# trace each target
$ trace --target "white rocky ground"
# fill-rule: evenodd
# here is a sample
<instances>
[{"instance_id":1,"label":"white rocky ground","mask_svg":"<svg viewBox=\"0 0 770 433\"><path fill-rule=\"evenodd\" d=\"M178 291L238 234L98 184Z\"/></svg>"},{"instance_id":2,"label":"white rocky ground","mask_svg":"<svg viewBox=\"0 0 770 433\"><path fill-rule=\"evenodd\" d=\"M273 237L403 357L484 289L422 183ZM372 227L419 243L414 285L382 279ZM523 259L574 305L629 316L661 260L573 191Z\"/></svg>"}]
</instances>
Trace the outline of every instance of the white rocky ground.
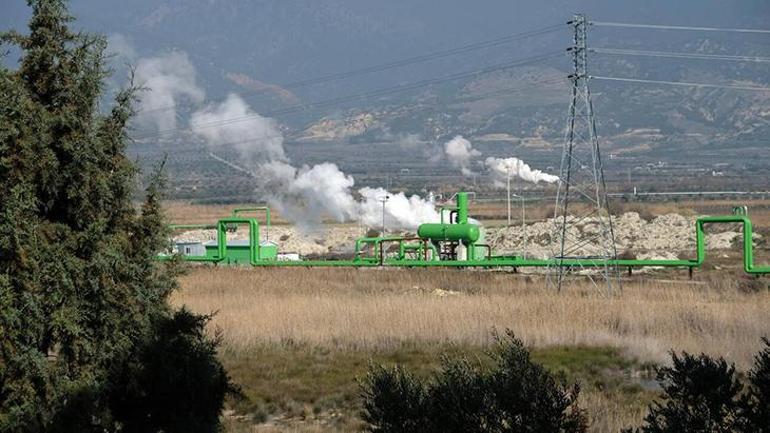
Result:
<instances>
[{"instance_id":1,"label":"white rocky ground","mask_svg":"<svg viewBox=\"0 0 770 433\"><path fill-rule=\"evenodd\" d=\"M687 217L676 214L661 215L648 222L640 217L638 213L628 212L612 220L618 253L640 258L664 258L671 259L681 256L692 256L695 249L695 217ZM519 227L489 229L487 237L487 241L497 253L519 254L526 249L528 255L534 257L547 257L550 252L550 241L554 226L553 219L528 225L524 231ZM715 225L707 229L707 250L730 249L734 241L741 236L740 225ZM589 218L579 222L572 227L572 232L577 238L589 236L599 229L598 220ZM577 255L596 253L595 247L588 245L573 254Z\"/></svg>"},{"instance_id":2,"label":"white rocky ground","mask_svg":"<svg viewBox=\"0 0 770 433\"><path fill-rule=\"evenodd\" d=\"M687 217L676 214L662 215L648 222L633 211L614 219L614 230L619 253L638 258L683 258L693 256L695 248L695 217ZM302 255L347 254L352 253L356 239L363 235L362 228L351 225L331 225L310 233L303 233L291 226L275 226L270 229L269 239L278 244L280 251L298 253ZM492 227L487 229L487 242L496 254L521 254L525 249L528 257L546 257L550 255L550 235L555 224L551 220L528 224L523 232L520 226L506 227ZM711 250L728 249L741 237L739 225L716 225L708 229L707 248ZM194 230L179 235L176 240L210 241L215 239L215 230ZM595 219L586 219L573 226L576 233L590 234L596 231L599 225ZM228 235L229 239L245 240L248 236L247 230L241 229ZM574 254L589 254L593 251L589 245ZM263 241L266 234L262 230L261 235Z\"/></svg>"}]
</instances>

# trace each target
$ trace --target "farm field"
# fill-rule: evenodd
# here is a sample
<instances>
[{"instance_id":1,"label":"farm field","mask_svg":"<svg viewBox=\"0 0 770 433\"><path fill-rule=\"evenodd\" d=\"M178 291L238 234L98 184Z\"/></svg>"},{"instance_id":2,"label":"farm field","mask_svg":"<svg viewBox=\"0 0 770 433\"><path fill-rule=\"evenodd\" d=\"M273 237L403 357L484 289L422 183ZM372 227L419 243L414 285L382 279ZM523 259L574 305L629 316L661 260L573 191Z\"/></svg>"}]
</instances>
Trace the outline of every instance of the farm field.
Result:
<instances>
[{"instance_id":1,"label":"farm field","mask_svg":"<svg viewBox=\"0 0 770 433\"><path fill-rule=\"evenodd\" d=\"M172 302L200 313L216 313L208 326L221 337L220 356L236 383L242 387L243 398L229 401L226 422L229 432L253 431L336 432L359 431L357 379L364 376L370 364L405 364L427 375L436 370L444 353L464 354L482 363L494 330L510 329L532 348L535 360L583 385L582 403L592 418L591 432L617 432L622 427L638 424L658 390L651 373L654 365L665 363L671 350L720 355L746 370L763 337L770 334L768 279L749 279L727 264L738 261L736 256L717 260L689 281L685 272L655 272L624 281L623 291L610 297L585 280L577 280L560 295L539 276L487 271L376 269L268 269L191 267Z\"/></svg>"}]
</instances>

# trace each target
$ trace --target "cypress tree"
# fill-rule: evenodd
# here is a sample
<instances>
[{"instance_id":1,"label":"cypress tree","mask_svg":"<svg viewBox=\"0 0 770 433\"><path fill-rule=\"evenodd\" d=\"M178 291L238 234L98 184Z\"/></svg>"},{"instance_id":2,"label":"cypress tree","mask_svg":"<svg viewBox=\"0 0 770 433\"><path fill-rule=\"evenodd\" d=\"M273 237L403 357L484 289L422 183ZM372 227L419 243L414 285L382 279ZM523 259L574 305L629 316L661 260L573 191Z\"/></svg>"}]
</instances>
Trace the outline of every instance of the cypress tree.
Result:
<instances>
[{"instance_id":1,"label":"cypress tree","mask_svg":"<svg viewBox=\"0 0 770 433\"><path fill-rule=\"evenodd\" d=\"M230 389L229 380L214 355L214 342L207 340L202 328L206 318L172 310L166 300L176 286L176 264L156 262L153 258L164 246L166 237L161 206L163 183L160 168L151 179L144 204L138 209L132 200L138 177L138 167L126 156L127 127L138 90L132 86L119 93L109 111L99 106L108 70L105 64L105 38L71 31L65 0L28 0L33 11L28 35L11 31L0 34L0 43L17 45L23 53L17 70L0 67L0 431L121 431L130 420L119 418L125 413L151 420L142 424L143 431L181 431L182 427L152 413L165 408L148 406L141 414L124 406L143 407L139 401L169 389L136 389L137 383L125 379L128 371L152 377L151 371L170 366L152 365L152 348L184 346L194 370L175 375L177 381L164 386L185 389L180 382L190 381L210 387L208 428L215 429L224 394Z\"/></svg>"}]
</instances>

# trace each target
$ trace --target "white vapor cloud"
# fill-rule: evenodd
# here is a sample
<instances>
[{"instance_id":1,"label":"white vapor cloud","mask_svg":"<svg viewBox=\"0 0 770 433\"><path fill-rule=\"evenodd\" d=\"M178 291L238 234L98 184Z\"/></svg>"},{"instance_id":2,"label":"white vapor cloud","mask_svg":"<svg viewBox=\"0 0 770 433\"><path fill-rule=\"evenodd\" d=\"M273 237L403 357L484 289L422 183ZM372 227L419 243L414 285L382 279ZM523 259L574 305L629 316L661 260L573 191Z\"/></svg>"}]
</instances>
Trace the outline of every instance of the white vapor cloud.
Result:
<instances>
[{"instance_id":1,"label":"white vapor cloud","mask_svg":"<svg viewBox=\"0 0 770 433\"><path fill-rule=\"evenodd\" d=\"M472 159L481 155L481 152L473 148L470 142L461 135L457 135L452 139L444 144L444 151L451 165L457 168L459 168L464 176L468 176L472 174L471 170L468 167L470 166Z\"/></svg>"},{"instance_id":2,"label":"white vapor cloud","mask_svg":"<svg viewBox=\"0 0 770 433\"><path fill-rule=\"evenodd\" d=\"M373 188L365 187L358 190L362 198L360 205L360 216L363 223L368 226L377 226L381 223L383 209L381 199L385 197L389 197L385 205L385 214L386 224L389 228L410 229L414 230L422 223L440 221L440 216L432 199L425 199L416 195L408 197L402 192L395 194L389 192L382 188Z\"/></svg>"},{"instance_id":3,"label":"white vapor cloud","mask_svg":"<svg viewBox=\"0 0 770 433\"><path fill-rule=\"evenodd\" d=\"M302 229L311 230L320 225L324 217L330 217L339 222L355 222L360 221L369 226L379 226L382 218L382 197L390 196L385 208L388 229L416 229L421 222L440 220L432 199L425 199L415 196L408 197L402 193L392 194L380 188L361 188L358 192L362 198L358 202L354 196L355 180L330 162L297 168L289 163L283 147L283 136L276 122L272 119L263 117L256 113L237 95L231 94L222 103L209 106L192 114L190 129L213 150L222 147L231 147L236 149L241 157L240 165L247 167L260 182L260 189L272 207L276 208L285 218Z\"/></svg>"},{"instance_id":4,"label":"white vapor cloud","mask_svg":"<svg viewBox=\"0 0 770 433\"><path fill-rule=\"evenodd\" d=\"M136 83L147 89L142 94L138 108L137 121L140 125L161 130L175 129L177 125L177 114L176 110L180 102L185 100L200 104L205 98L205 92L196 82L196 71L186 53L174 51L160 56L139 59L136 66L135 75Z\"/></svg>"},{"instance_id":5,"label":"white vapor cloud","mask_svg":"<svg viewBox=\"0 0 770 433\"><path fill-rule=\"evenodd\" d=\"M308 230L316 228L326 216L341 222L360 221L369 226L379 226L382 216L382 197L390 196L385 208L387 229L415 229L423 222L440 220L432 199L424 199L416 195L409 197L402 193L392 194L381 188L362 188L357 191L361 198L359 202L354 195L355 180L331 162L297 168L289 162L283 146L284 138L278 123L273 119L258 115L238 94L230 94L224 101L207 106L192 113L189 129L214 152L224 148L236 149L242 160L236 162L219 159L232 167L239 167L259 180L259 190L273 207L280 211L282 216L299 227ZM142 101L141 109L172 108L162 111L150 112L145 121L154 123L158 129L173 129L176 125L176 113L174 109L182 98L201 103L206 94L196 84L194 67L184 53L171 53L163 56L140 60L136 71L140 83L151 89ZM422 142L417 135L404 136L404 146L417 147ZM462 159L451 144L448 148L453 157ZM477 155L476 151L469 149L470 158Z\"/></svg>"},{"instance_id":6,"label":"white vapor cloud","mask_svg":"<svg viewBox=\"0 0 770 433\"><path fill-rule=\"evenodd\" d=\"M513 157L507 158L497 158L489 157L485 160L485 164L494 177L497 186L504 186L508 176L514 177L518 177L528 182L537 183L541 181L548 183L553 183L559 180L558 176L545 173L540 170L533 169L521 159Z\"/></svg>"},{"instance_id":7,"label":"white vapor cloud","mask_svg":"<svg viewBox=\"0 0 770 433\"><path fill-rule=\"evenodd\" d=\"M190 128L195 134L204 139L207 144L214 149L224 146L231 146L238 150L247 163L285 159L285 154L283 146L283 136L275 120L261 116L251 110L247 103L236 94L230 94L224 102L201 109L193 114L190 121Z\"/></svg>"}]
</instances>

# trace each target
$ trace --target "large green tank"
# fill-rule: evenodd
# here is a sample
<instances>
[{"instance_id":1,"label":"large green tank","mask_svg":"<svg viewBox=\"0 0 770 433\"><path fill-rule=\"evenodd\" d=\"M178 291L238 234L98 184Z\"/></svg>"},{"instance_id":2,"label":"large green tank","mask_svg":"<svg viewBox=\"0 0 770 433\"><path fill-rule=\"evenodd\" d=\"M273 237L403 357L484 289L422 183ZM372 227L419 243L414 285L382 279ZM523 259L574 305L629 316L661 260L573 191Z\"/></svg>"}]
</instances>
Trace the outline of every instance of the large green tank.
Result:
<instances>
[{"instance_id":1,"label":"large green tank","mask_svg":"<svg viewBox=\"0 0 770 433\"><path fill-rule=\"evenodd\" d=\"M441 241L462 241L467 244L476 242L480 236L479 226L472 224L450 224L428 223L419 226L418 231L419 238Z\"/></svg>"}]
</instances>

